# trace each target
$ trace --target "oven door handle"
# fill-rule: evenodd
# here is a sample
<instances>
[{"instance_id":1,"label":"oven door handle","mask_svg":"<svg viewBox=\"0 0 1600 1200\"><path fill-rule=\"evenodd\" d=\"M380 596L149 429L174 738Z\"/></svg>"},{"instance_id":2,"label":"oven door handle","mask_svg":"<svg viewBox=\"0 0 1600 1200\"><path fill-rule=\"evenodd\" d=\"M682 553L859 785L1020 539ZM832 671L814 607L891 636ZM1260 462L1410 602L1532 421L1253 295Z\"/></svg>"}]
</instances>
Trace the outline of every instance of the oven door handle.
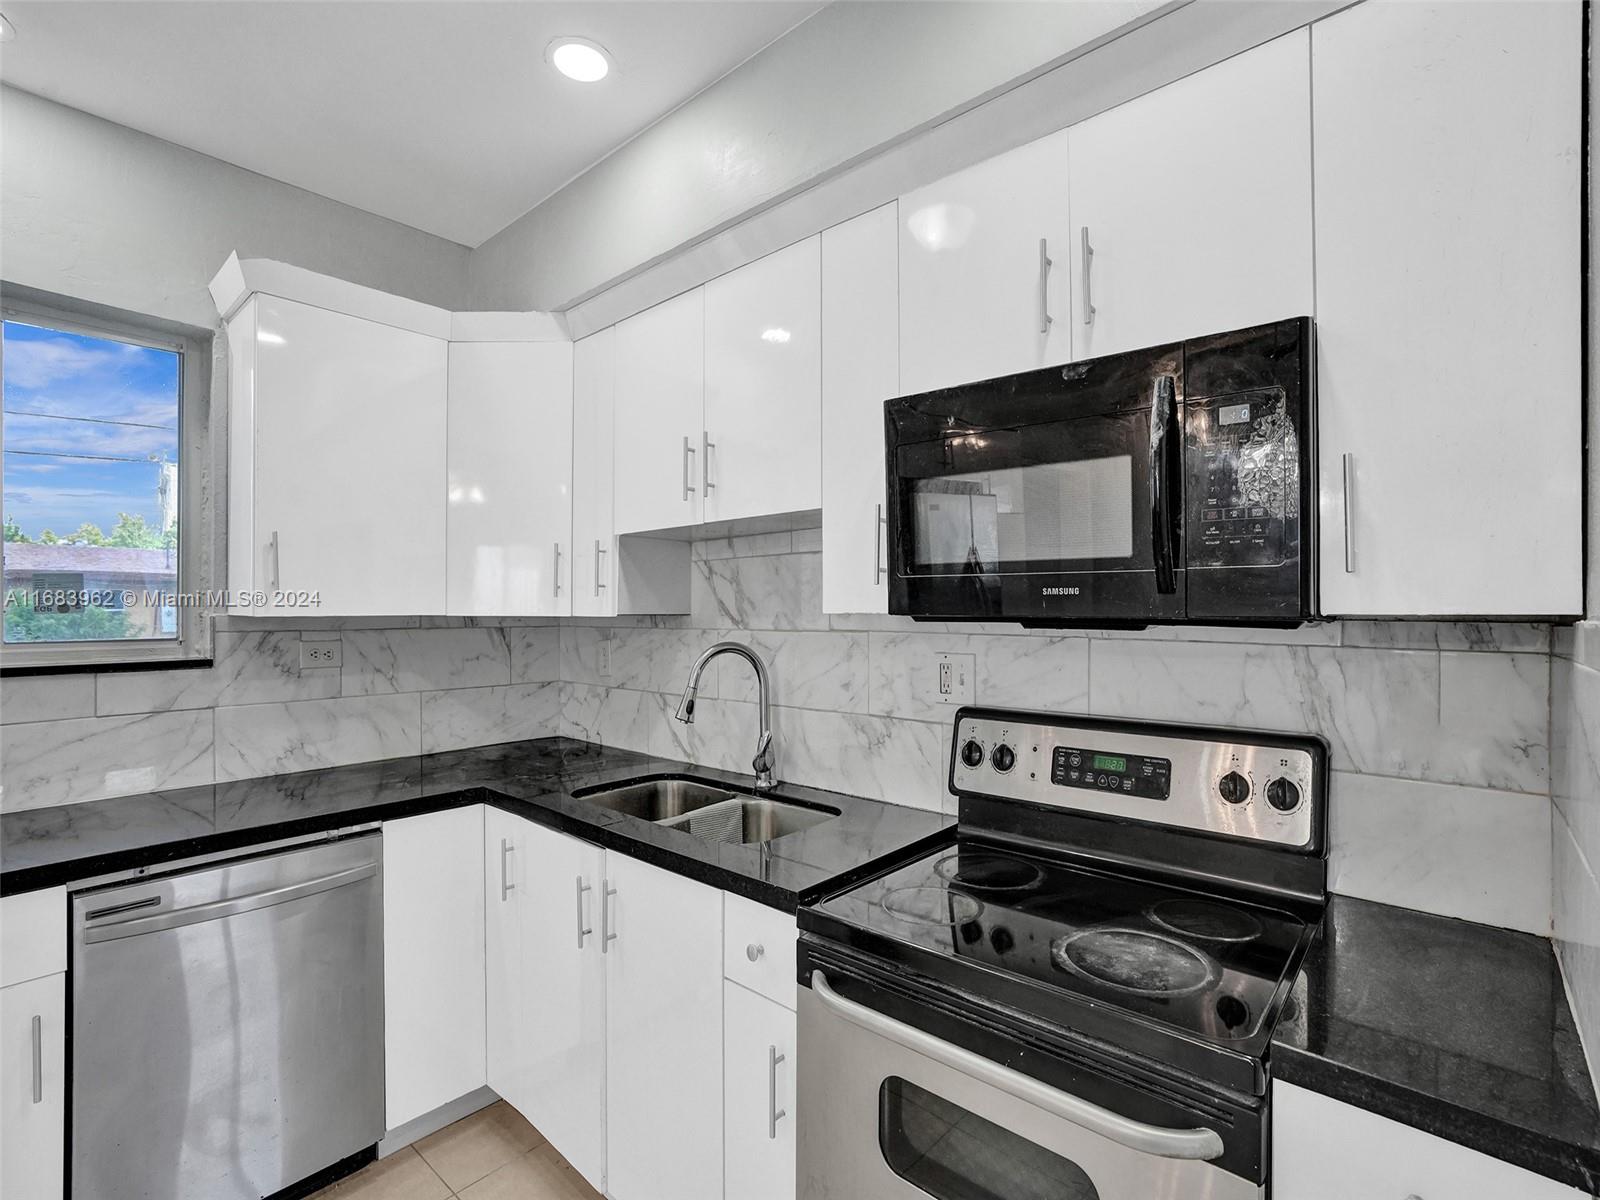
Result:
<instances>
[{"instance_id":1,"label":"oven door handle","mask_svg":"<svg viewBox=\"0 0 1600 1200\"><path fill-rule=\"evenodd\" d=\"M1173 457L1177 441L1173 427L1176 415L1176 379L1169 374L1156 377L1152 393L1150 420L1150 460L1149 464L1153 554L1157 593L1172 594L1176 592L1175 567L1176 532L1173 511Z\"/></svg>"},{"instance_id":2,"label":"oven door handle","mask_svg":"<svg viewBox=\"0 0 1600 1200\"><path fill-rule=\"evenodd\" d=\"M854 1024L1049 1113L1138 1152L1174 1159L1213 1160L1223 1155L1224 1147L1219 1133L1209 1128L1171 1129L1138 1122L1057 1089L916 1028L904 1024L834 992L821 969L812 971L811 983L813 993L827 1009Z\"/></svg>"}]
</instances>

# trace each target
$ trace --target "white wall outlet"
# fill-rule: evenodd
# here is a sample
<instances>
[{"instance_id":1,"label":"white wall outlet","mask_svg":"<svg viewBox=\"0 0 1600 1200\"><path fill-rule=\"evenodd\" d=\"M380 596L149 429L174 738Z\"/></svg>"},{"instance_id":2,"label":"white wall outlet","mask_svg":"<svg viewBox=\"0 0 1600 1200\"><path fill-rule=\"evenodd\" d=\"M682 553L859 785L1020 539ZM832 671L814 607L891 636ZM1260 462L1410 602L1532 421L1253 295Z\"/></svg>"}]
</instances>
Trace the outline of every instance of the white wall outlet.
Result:
<instances>
[{"instance_id":1,"label":"white wall outlet","mask_svg":"<svg viewBox=\"0 0 1600 1200\"><path fill-rule=\"evenodd\" d=\"M612 676L612 659L613 637L608 634L599 640L597 648L597 671L600 676L606 678Z\"/></svg>"},{"instance_id":2,"label":"white wall outlet","mask_svg":"<svg viewBox=\"0 0 1600 1200\"><path fill-rule=\"evenodd\" d=\"M300 644L300 666L302 670L312 669L337 668L342 665L342 642L338 640L322 641L306 641L302 640Z\"/></svg>"},{"instance_id":3,"label":"white wall outlet","mask_svg":"<svg viewBox=\"0 0 1600 1200\"><path fill-rule=\"evenodd\" d=\"M926 683L923 689L923 699L930 704L952 706L969 705L975 703L975 677L976 655L968 653L942 653L935 656L925 676Z\"/></svg>"}]
</instances>

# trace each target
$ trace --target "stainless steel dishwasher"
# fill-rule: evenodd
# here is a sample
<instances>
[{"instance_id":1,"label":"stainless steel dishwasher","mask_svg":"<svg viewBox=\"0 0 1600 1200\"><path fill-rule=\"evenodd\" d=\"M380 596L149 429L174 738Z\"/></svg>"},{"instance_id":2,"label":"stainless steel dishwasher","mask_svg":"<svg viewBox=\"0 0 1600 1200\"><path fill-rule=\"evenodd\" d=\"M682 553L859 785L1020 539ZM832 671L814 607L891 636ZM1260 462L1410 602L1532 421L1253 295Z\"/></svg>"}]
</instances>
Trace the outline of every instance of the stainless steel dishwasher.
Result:
<instances>
[{"instance_id":1,"label":"stainless steel dishwasher","mask_svg":"<svg viewBox=\"0 0 1600 1200\"><path fill-rule=\"evenodd\" d=\"M150 871L131 882L106 881L72 896L71 1189L72 1200L259 1200L371 1146L384 1135L381 838L369 833L243 857L197 859L163 875Z\"/></svg>"}]
</instances>

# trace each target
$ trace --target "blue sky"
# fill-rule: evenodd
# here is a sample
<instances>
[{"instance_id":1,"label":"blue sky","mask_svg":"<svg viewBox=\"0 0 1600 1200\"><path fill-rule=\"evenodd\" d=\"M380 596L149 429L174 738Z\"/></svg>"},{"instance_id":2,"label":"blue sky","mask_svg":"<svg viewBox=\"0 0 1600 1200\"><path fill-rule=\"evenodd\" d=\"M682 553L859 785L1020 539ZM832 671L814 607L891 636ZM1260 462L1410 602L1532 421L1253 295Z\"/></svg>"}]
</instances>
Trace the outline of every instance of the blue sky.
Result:
<instances>
[{"instance_id":1,"label":"blue sky","mask_svg":"<svg viewBox=\"0 0 1600 1200\"><path fill-rule=\"evenodd\" d=\"M109 533L120 512L141 513L153 527L161 525L157 489L160 470L155 460L178 461L177 409L180 359L174 352L6 320L3 330L4 470L4 512L34 539L45 527L65 536L88 520ZM93 417L97 421L63 420L59 417Z\"/></svg>"}]
</instances>

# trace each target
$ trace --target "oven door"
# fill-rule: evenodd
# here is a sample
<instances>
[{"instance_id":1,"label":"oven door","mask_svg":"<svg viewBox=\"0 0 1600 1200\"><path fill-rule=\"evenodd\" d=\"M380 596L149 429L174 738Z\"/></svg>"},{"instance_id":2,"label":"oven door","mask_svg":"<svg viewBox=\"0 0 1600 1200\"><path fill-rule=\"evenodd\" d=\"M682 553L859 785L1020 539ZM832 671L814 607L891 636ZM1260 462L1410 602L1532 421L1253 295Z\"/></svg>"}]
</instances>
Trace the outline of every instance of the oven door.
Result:
<instances>
[{"instance_id":1,"label":"oven door","mask_svg":"<svg viewBox=\"0 0 1600 1200\"><path fill-rule=\"evenodd\" d=\"M1225 1152L1221 1135L1203 1123L1179 1127L1149 1124L1040 1081L837 993L818 969L799 995L798 1200L870 1197L874 1200L1213 1200L1263 1200L1265 1188L1216 1164Z\"/></svg>"},{"instance_id":2,"label":"oven door","mask_svg":"<svg viewBox=\"0 0 1600 1200\"><path fill-rule=\"evenodd\" d=\"M1053 621L1106 621L1136 623L1182 617L1184 610L1182 549L1180 534L1182 429L1177 376L1163 373L1123 388L1113 403L1075 404L1062 397L1056 419L1004 425L1008 405L998 396L984 410L1000 420L981 428L956 422L938 438L901 441L893 451L891 612L917 616Z\"/></svg>"}]
</instances>

